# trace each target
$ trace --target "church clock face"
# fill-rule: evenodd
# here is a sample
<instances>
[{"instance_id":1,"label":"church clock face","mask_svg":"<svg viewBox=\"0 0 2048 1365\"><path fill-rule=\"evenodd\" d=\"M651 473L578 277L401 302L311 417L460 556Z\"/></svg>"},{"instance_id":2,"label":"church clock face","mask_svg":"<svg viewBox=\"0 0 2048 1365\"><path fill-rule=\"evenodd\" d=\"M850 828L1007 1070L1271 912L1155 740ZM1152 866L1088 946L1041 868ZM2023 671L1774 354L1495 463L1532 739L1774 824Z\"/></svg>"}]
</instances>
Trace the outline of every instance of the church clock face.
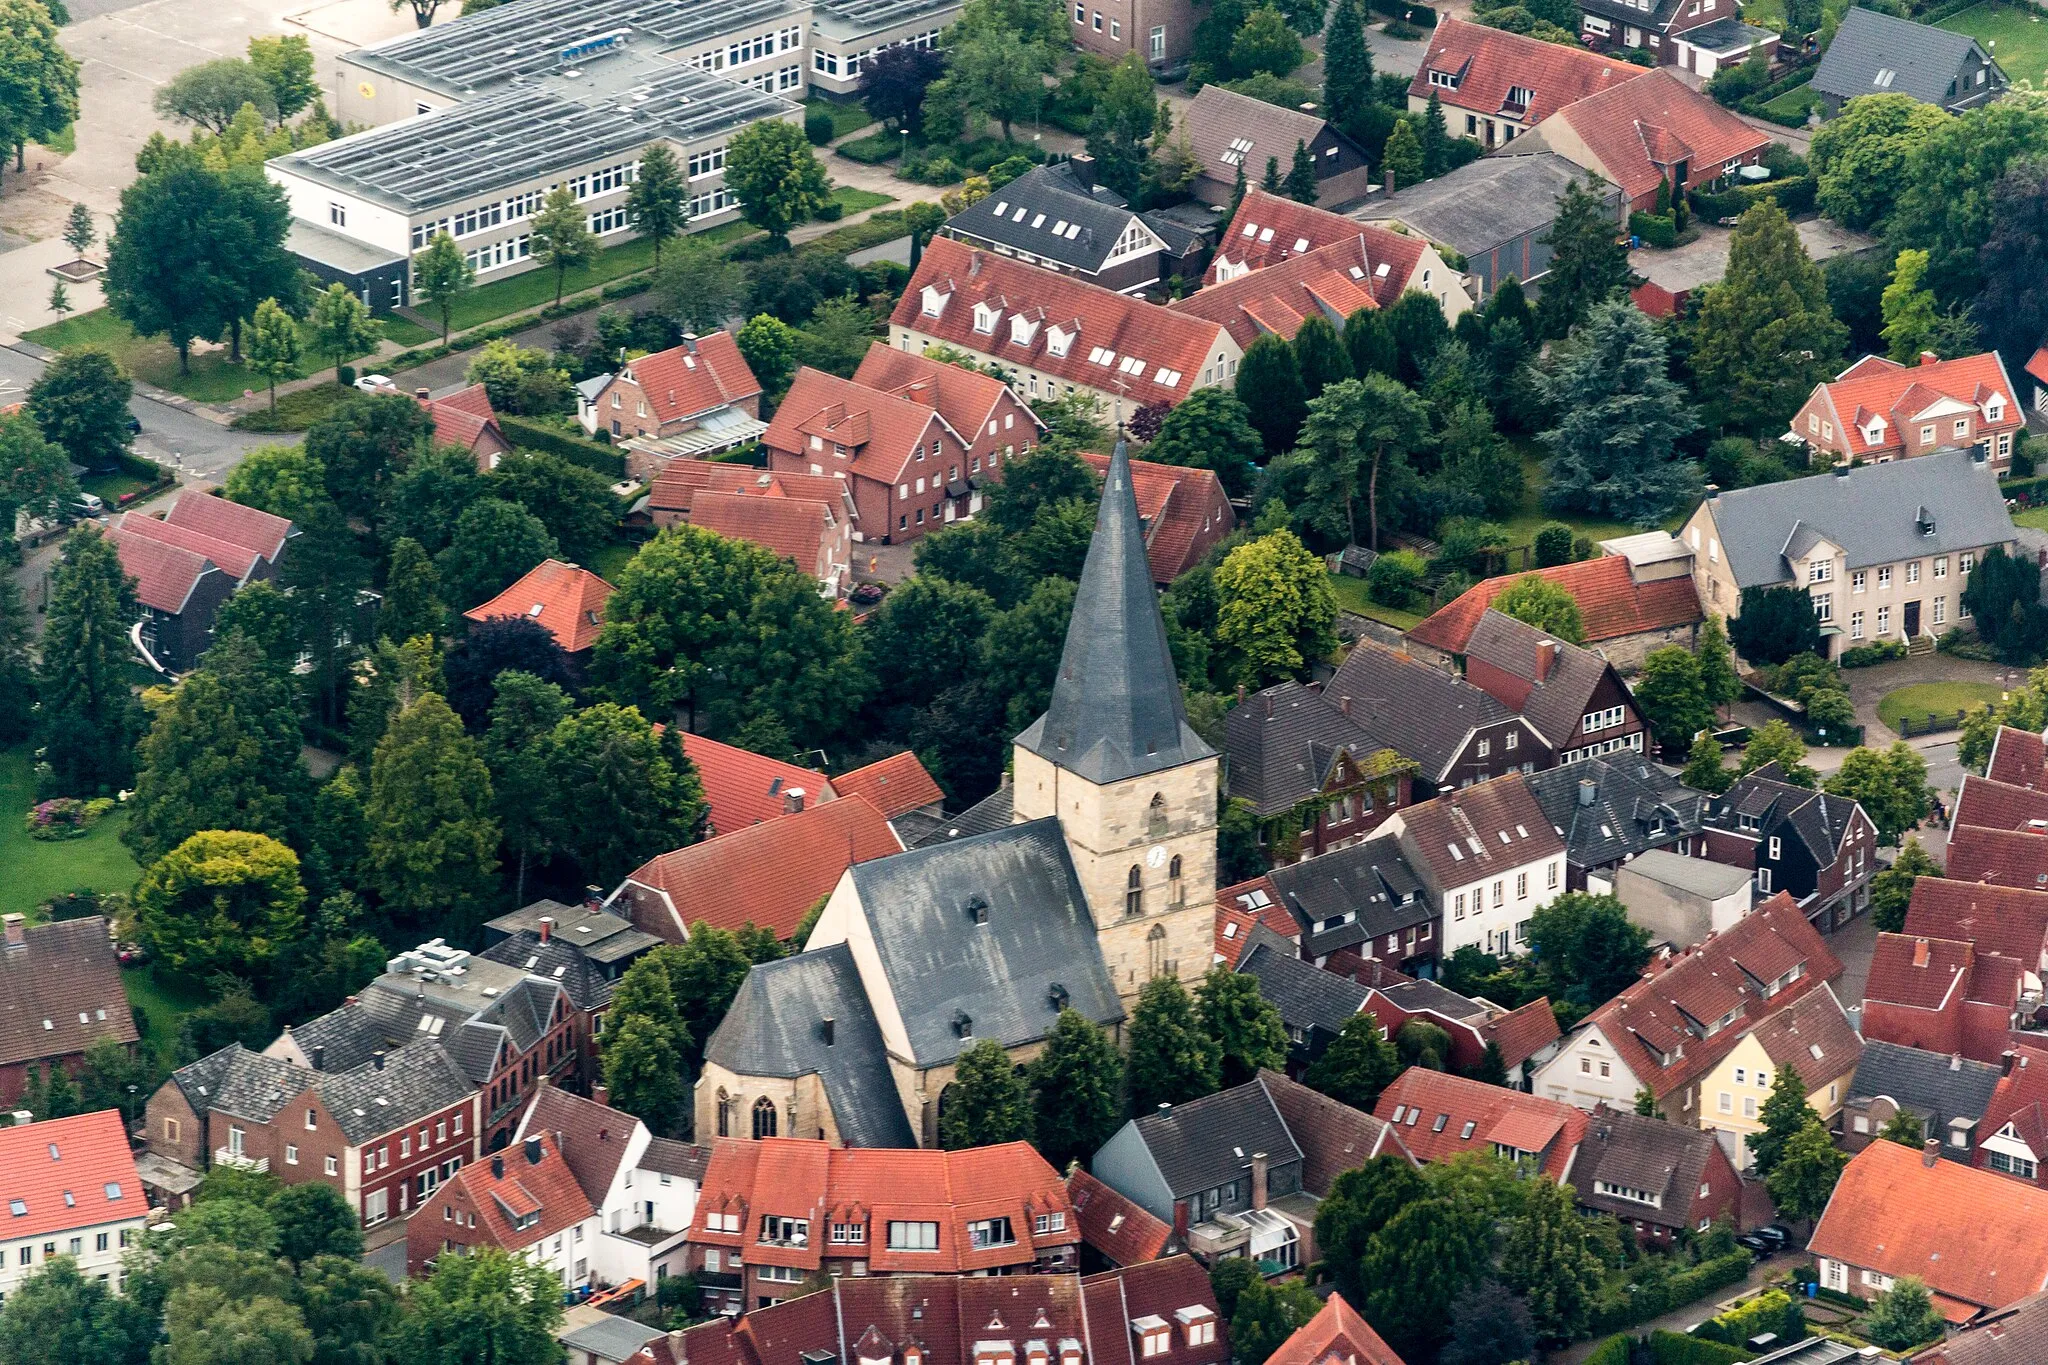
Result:
<instances>
[{"instance_id":1,"label":"church clock face","mask_svg":"<svg viewBox=\"0 0 2048 1365\"><path fill-rule=\"evenodd\" d=\"M1166 849L1162 846L1154 845L1148 852L1146 856L1147 865L1152 869L1157 870L1165 864L1168 855Z\"/></svg>"}]
</instances>

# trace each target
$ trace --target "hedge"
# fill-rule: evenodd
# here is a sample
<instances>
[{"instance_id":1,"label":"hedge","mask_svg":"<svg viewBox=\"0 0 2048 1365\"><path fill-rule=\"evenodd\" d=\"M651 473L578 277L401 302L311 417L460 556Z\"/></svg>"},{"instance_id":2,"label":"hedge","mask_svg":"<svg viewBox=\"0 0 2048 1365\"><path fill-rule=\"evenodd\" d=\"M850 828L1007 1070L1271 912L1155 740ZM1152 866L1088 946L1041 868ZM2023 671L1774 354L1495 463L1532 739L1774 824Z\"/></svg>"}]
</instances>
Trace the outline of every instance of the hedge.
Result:
<instances>
[{"instance_id":1,"label":"hedge","mask_svg":"<svg viewBox=\"0 0 2048 1365\"><path fill-rule=\"evenodd\" d=\"M1635 1293L1617 1301L1596 1306L1592 1326L1594 1334L1616 1331L1688 1305L1716 1291L1744 1280L1754 1265L1754 1259L1747 1250L1739 1250L1725 1256L1704 1262L1671 1276L1661 1284L1644 1286Z\"/></svg>"},{"instance_id":2,"label":"hedge","mask_svg":"<svg viewBox=\"0 0 2048 1365\"><path fill-rule=\"evenodd\" d=\"M1803 1339L1810 1334L1801 1304L1782 1289L1770 1289L1759 1294L1744 1304L1719 1315L1695 1328L1694 1335L1701 1340L1737 1347L1753 1338L1766 1333L1774 1334L1781 1343L1786 1344Z\"/></svg>"},{"instance_id":3,"label":"hedge","mask_svg":"<svg viewBox=\"0 0 2048 1365\"><path fill-rule=\"evenodd\" d=\"M173 471L158 463L124 449L117 454L116 462L122 472L130 476L156 482L169 482L175 480Z\"/></svg>"},{"instance_id":4,"label":"hedge","mask_svg":"<svg viewBox=\"0 0 2048 1365\"><path fill-rule=\"evenodd\" d=\"M880 164L902 154L906 140L901 133L889 133L883 132L842 143L835 150L836 154L863 164Z\"/></svg>"},{"instance_id":5,"label":"hedge","mask_svg":"<svg viewBox=\"0 0 2048 1365\"><path fill-rule=\"evenodd\" d=\"M1654 1365L1734 1365L1756 1359L1753 1354L1743 1349L1679 1333L1660 1329L1652 1332L1648 1339L1650 1359Z\"/></svg>"},{"instance_id":6,"label":"hedge","mask_svg":"<svg viewBox=\"0 0 2048 1365\"><path fill-rule=\"evenodd\" d=\"M1999 484L2000 491L2006 498L2015 500L2024 505L2048 500L2048 477L2005 480Z\"/></svg>"},{"instance_id":7,"label":"hedge","mask_svg":"<svg viewBox=\"0 0 2048 1365\"><path fill-rule=\"evenodd\" d=\"M1670 249L1676 246L1677 230L1673 217L1636 211L1630 213L1628 223L1629 231L1646 245L1655 248Z\"/></svg>"},{"instance_id":8,"label":"hedge","mask_svg":"<svg viewBox=\"0 0 2048 1365\"><path fill-rule=\"evenodd\" d=\"M1626 1333L1608 1338L1586 1357L1582 1365L1630 1365L1632 1340Z\"/></svg>"},{"instance_id":9,"label":"hedge","mask_svg":"<svg viewBox=\"0 0 2048 1365\"><path fill-rule=\"evenodd\" d=\"M497 421L515 447L542 451L559 456L581 466L592 469L615 481L625 477L624 456L607 446L570 436L519 416L500 414Z\"/></svg>"},{"instance_id":10,"label":"hedge","mask_svg":"<svg viewBox=\"0 0 2048 1365\"><path fill-rule=\"evenodd\" d=\"M1743 212L1765 198L1774 198L1789 216L1812 211L1818 189L1814 177L1808 175L1737 187L1711 194L1695 191L1689 192L1689 200L1695 213L1708 222L1739 218Z\"/></svg>"}]
</instances>

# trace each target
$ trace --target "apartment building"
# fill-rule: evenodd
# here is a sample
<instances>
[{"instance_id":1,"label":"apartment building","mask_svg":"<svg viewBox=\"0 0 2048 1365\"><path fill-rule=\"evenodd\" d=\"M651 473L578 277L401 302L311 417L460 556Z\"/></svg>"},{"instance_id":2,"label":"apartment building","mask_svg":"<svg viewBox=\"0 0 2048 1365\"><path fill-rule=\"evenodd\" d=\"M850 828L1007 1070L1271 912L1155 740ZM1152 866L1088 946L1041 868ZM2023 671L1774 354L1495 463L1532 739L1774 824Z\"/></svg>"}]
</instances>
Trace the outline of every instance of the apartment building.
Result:
<instances>
[{"instance_id":1,"label":"apartment building","mask_svg":"<svg viewBox=\"0 0 2048 1365\"><path fill-rule=\"evenodd\" d=\"M121 1292L125 1251L147 1223L148 1205L119 1111L103 1111L0 1129L0 1198L8 1212L0 1227L0 1303L57 1255L70 1257L83 1277Z\"/></svg>"}]
</instances>

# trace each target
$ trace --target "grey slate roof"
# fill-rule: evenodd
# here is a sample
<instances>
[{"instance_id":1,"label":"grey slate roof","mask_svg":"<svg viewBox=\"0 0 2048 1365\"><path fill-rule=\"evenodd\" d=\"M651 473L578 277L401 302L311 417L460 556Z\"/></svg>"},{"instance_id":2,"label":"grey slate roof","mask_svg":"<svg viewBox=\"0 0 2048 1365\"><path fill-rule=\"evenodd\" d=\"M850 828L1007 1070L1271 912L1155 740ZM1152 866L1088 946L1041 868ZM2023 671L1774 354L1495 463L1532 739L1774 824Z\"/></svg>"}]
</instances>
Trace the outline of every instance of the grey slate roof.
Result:
<instances>
[{"instance_id":1,"label":"grey slate roof","mask_svg":"<svg viewBox=\"0 0 2048 1365\"><path fill-rule=\"evenodd\" d=\"M1432 980L1420 979L1394 982L1376 988L1389 1001L1408 1013L1429 1010L1455 1020L1485 1019L1488 1013L1484 1006Z\"/></svg>"},{"instance_id":2,"label":"grey slate roof","mask_svg":"<svg viewBox=\"0 0 2048 1365\"><path fill-rule=\"evenodd\" d=\"M1421 880L1392 835L1385 835L1272 870L1266 875L1301 929L1304 952L1318 958L1343 948L1357 946L1370 938L1430 922L1434 914ZM1351 922L1322 929L1322 923L1348 915L1354 916Z\"/></svg>"},{"instance_id":3,"label":"grey slate roof","mask_svg":"<svg viewBox=\"0 0 2048 1365\"><path fill-rule=\"evenodd\" d=\"M268 1122L290 1098L300 1094L316 1079L316 1073L285 1060L269 1057L233 1043L173 1073L172 1078L196 1114L202 1115L216 1111L258 1122Z\"/></svg>"},{"instance_id":4,"label":"grey slate roof","mask_svg":"<svg viewBox=\"0 0 2048 1365\"><path fill-rule=\"evenodd\" d=\"M562 1332L557 1339L573 1353L588 1353L600 1360L617 1363L627 1361L649 1342L666 1335L664 1331L623 1317L604 1315L597 1320Z\"/></svg>"},{"instance_id":5,"label":"grey slate roof","mask_svg":"<svg viewBox=\"0 0 2048 1365\"><path fill-rule=\"evenodd\" d=\"M994 1038L1009 1048L1046 1037L1057 1018L1053 987L1064 987L1068 1005L1099 1025L1120 1021L1125 1015L1105 967L1093 919L1058 820L1050 817L858 864L848 871L918 1067L948 1063L979 1038Z\"/></svg>"},{"instance_id":6,"label":"grey slate roof","mask_svg":"<svg viewBox=\"0 0 2048 1365\"><path fill-rule=\"evenodd\" d=\"M1618 199L1618 191L1559 155L1546 152L1483 157L1445 174L1372 201L1352 211L1350 216L1363 221L1397 220L1432 241L1450 245L1471 258L1530 234L1544 232L1556 217L1558 199L1573 181L1583 182L1608 199Z\"/></svg>"},{"instance_id":7,"label":"grey slate roof","mask_svg":"<svg viewBox=\"0 0 2048 1365\"><path fill-rule=\"evenodd\" d=\"M1014 789L1006 783L981 801L941 822L938 827L905 842L909 848L922 848L1007 827L1014 820Z\"/></svg>"},{"instance_id":8,"label":"grey slate roof","mask_svg":"<svg viewBox=\"0 0 2048 1365\"><path fill-rule=\"evenodd\" d=\"M396 1130L454 1104L474 1092L474 1085L439 1040L420 1040L387 1055L381 1070L373 1064L339 1075L322 1073L315 1081L315 1088L352 1145Z\"/></svg>"},{"instance_id":9,"label":"grey slate roof","mask_svg":"<svg viewBox=\"0 0 2048 1365\"><path fill-rule=\"evenodd\" d=\"M1679 1228L1690 1226L1689 1212L1702 1174L1717 1139L1707 1130L1602 1108L1594 1114L1570 1176L1580 1204L1619 1216ZM1658 1195L1663 1202L1656 1207L1598 1192L1596 1180Z\"/></svg>"},{"instance_id":10,"label":"grey slate roof","mask_svg":"<svg viewBox=\"0 0 2048 1365\"><path fill-rule=\"evenodd\" d=\"M1579 868L1599 867L1658 848L1702 830L1703 795L1680 784L1676 777L1638 754L1620 754L1589 758L1528 776L1526 780L1544 814L1565 841L1568 861ZM1580 784L1592 783L1591 800L1587 803Z\"/></svg>"},{"instance_id":11,"label":"grey slate roof","mask_svg":"<svg viewBox=\"0 0 2048 1365\"><path fill-rule=\"evenodd\" d=\"M1353 716L1368 728L1378 746L1390 748L1420 764L1424 778L1439 781L1461 752L1473 728L1514 719L1515 713L1475 685L1404 653L1361 640L1324 688L1326 695L1353 697Z\"/></svg>"},{"instance_id":12,"label":"grey slate roof","mask_svg":"<svg viewBox=\"0 0 2048 1365\"><path fill-rule=\"evenodd\" d=\"M696 1144L660 1137L651 1137L639 1163L640 1168L692 1180L701 1184L708 1166L711 1149Z\"/></svg>"},{"instance_id":13,"label":"grey slate roof","mask_svg":"<svg viewBox=\"0 0 2048 1365\"><path fill-rule=\"evenodd\" d=\"M1682 40L1690 45L1718 56L1745 55L1753 48L1775 43L1779 35L1769 30L1729 17L1684 30ZM1773 47L1766 47L1767 55Z\"/></svg>"},{"instance_id":14,"label":"grey slate roof","mask_svg":"<svg viewBox=\"0 0 2048 1365\"><path fill-rule=\"evenodd\" d=\"M1318 967L1291 952L1284 943L1276 947L1269 930L1267 938L1250 943L1240 958L1237 970L1258 980L1260 994L1276 1008L1288 1028L1306 1031L1313 1028L1332 1036L1341 1032L1346 1022L1361 1010L1369 991L1353 980Z\"/></svg>"},{"instance_id":15,"label":"grey slate roof","mask_svg":"<svg viewBox=\"0 0 2048 1365\"><path fill-rule=\"evenodd\" d=\"M586 1013L609 1004L614 987L586 951L556 934L544 945L535 932L526 929L476 954L483 960L518 968L560 983L575 1008ZM632 936L649 940L649 947L662 941L639 930L631 930Z\"/></svg>"},{"instance_id":16,"label":"grey slate roof","mask_svg":"<svg viewBox=\"0 0 2048 1365\"><path fill-rule=\"evenodd\" d=\"M1476 658L1530 683L1530 690L1517 709L1553 746L1562 750L1577 732L1595 691L1611 666L1597 654L1554 637L1518 619L1488 607L1472 631L1465 652L1468 660ZM1547 642L1558 652L1547 674L1537 682L1537 647Z\"/></svg>"},{"instance_id":17,"label":"grey slate roof","mask_svg":"<svg viewBox=\"0 0 2048 1365\"><path fill-rule=\"evenodd\" d=\"M2000 1078L2000 1066L1867 1038L1850 1086L1849 1100L1854 1101L1885 1097L1928 1120L1928 1131L1943 1140L1944 1155L1951 1151L1945 1139L1950 1121L1958 1117L1981 1120Z\"/></svg>"},{"instance_id":18,"label":"grey slate roof","mask_svg":"<svg viewBox=\"0 0 2048 1365\"><path fill-rule=\"evenodd\" d=\"M1949 451L1829 474L1721 493L1708 504L1738 587L1767 586L1789 582L1792 571L1782 551L1802 520L1845 550L1849 569L2015 541L2014 527L1993 475L1965 451ZM1916 507L1930 508L1935 518L1933 534L1922 534L1916 525Z\"/></svg>"},{"instance_id":19,"label":"grey slate roof","mask_svg":"<svg viewBox=\"0 0 2048 1365\"><path fill-rule=\"evenodd\" d=\"M658 946L662 940L635 927L631 920L588 905L569 905L543 898L487 922L486 928L511 938L524 931L538 937L542 917L554 919L553 938L580 949L592 961L608 965Z\"/></svg>"},{"instance_id":20,"label":"grey slate roof","mask_svg":"<svg viewBox=\"0 0 2048 1365\"><path fill-rule=\"evenodd\" d=\"M1858 808L1854 799L1799 787L1782 781L1783 770L1774 761L1737 780L1722 796L1703 804L1704 821L1711 828L1737 832L1742 815L1756 818L1758 837L1783 836L1786 829L1801 842L1820 869L1832 865Z\"/></svg>"},{"instance_id":21,"label":"grey slate roof","mask_svg":"<svg viewBox=\"0 0 2048 1365\"><path fill-rule=\"evenodd\" d=\"M1361 759L1378 749L1366 727L1345 714L1336 702L1299 682L1289 681L1265 689L1233 708L1226 717L1224 749L1228 759L1229 796L1249 800L1261 817L1280 814L1324 791L1339 753L1349 751Z\"/></svg>"},{"instance_id":22,"label":"grey slate roof","mask_svg":"<svg viewBox=\"0 0 2048 1365\"><path fill-rule=\"evenodd\" d=\"M1213 750L1188 726L1161 614L1133 486L1126 443L1120 436L1112 454L1100 499L1097 524L1085 562L1048 711L1018 736L1015 743L1097 785L1107 785L1215 756Z\"/></svg>"},{"instance_id":23,"label":"grey slate roof","mask_svg":"<svg viewBox=\"0 0 2048 1365\"><path fill-rule=\"evenodd\" d=\"M740 1075L786 1077L818 1074L842 1137L849 1146L910 1147L917 1145L890 1073L885 1045L850 950L843 942L751 968L725 1017L707 1043L705 1058ZM821 1021L834 1020L833 1042L825 1043Z\"/></svg>"},{"instance_id":24,"label":"grey slate roof","mask_svg":"<svg viewBox=\"0 0 2048 1365\"><path fill-rule=\"evenodd\" d=\"M1156 1112L1139 1116L1133 1122L1175 1199L1217 1187L1249 1171L1251 1154L1264 1152L1274 1166L1302 1159L1302 1154L1261 1079Z\"/></svg>"},{"instance_id":25,"label":"grey slate roof","mask_svg":"<svg viewBox=\"0 0 2048 1365\"><path fill-rule=\"evenodd\" d=\"M2048 1290L2028 1296L2007 1307L1978 1316L1974 1325L1943 1342L1935 1365L2037 1365L2048 1358ZM1834 1365L1834 1361L1815 1361L1810 1365ZM1808 1365L1808 1362L1788 1362L1788 1365Z\"/></svg>"},{"instance_id":26,"label":"grey slate roof","mask_svg":"<svg viewBox=\"0 0 2048 1365\"><path fill-rule=\"evenodd\" d=\"M1979 45L1970 35L1898 18L1875 10L1852 7L1844 14L1833 41L1823 55L1811 84L1814 91L1846 98L1879 93L1906 94L1923 103L1944 107L1964 93L1953 88L1961 71ZM1882 72L1892 72L1890 80L1881 79Z\"/></svg>"},{"instance_id":27,"label":"grey slate roof","mask_svg":"<svg viewBox=\"0 0 2048 1365\"><path fill-rule=\"evenodd\" d=\"M1063 164L1036 168L949 218L946 228L956 235L993 244L1001 244L1092 273L1100 269L1135 215L1115 192L1099 186L1092 194L1077 182L1069 167Z\"/></svg>"}]
</instances>

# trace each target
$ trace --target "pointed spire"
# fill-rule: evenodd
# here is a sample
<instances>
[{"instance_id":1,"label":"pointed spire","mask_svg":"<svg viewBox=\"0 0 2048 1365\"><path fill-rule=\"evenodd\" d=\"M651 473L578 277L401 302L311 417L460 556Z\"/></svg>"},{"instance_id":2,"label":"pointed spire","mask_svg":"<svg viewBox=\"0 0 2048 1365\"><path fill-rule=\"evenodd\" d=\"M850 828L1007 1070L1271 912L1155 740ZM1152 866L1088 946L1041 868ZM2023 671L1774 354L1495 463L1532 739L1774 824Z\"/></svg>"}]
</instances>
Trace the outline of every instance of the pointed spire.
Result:
<instances>
[{"instance_id":1,"label":"pointed spire","mask_svg":"<svg viewBox=\"0 0 2048 1365\"><path fill-rule=\"evenodd\" d=\"M1100 786L1215 756L1213 751L1187 724L1147 553L1126 444L1121 429L1103 483L1096 527L1080 580L1058 674L1047 712L1017 737L1016 743L1054 764Z\"/></svg>"}]
</instances>

